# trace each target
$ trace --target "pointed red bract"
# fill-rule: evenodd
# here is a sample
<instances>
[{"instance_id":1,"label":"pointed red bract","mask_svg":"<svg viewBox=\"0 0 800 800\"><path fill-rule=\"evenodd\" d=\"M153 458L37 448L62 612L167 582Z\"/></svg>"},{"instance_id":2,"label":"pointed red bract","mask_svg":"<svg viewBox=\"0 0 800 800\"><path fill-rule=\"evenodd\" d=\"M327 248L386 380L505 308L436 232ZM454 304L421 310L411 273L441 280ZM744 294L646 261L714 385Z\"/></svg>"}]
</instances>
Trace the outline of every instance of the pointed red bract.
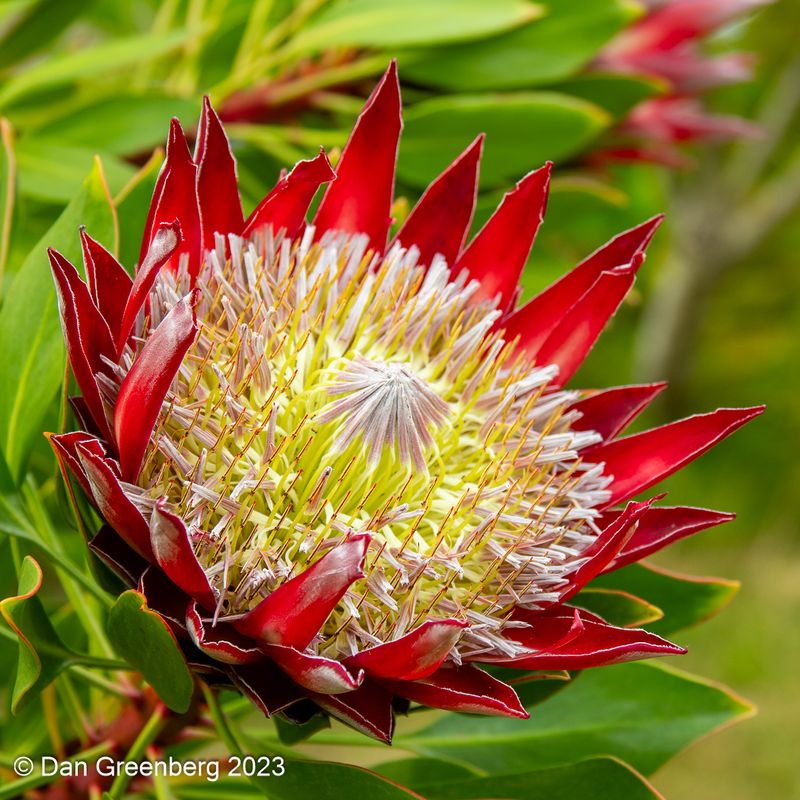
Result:
<instances>
[{"instance_id":1,"label":"pointed red bract","mask_svg":"<svg viewBox=\"0 0 800 800\"><path fill-rule=\"evenodd\" d=\"M254 210L246 222L243 235L247 237L269 224L275 233L283 229L287 238L296 239L301 235L306 225L306 215L312 200L321 185L335 179L335 174L323 149L315 159L298 162L289 174L281 177L276 185Z\"/></svg>"},{"instance_id":2,"label":"pointed red bract","mask_svg":"<svg viewBox=\"0 0 800 800\"><path fill-rule=\"evenodd\" d=\"M264 650L297 684L310 691L328 695L335 695L352 692L361 685L364 675L362 670L351 671L339 661L308 653L301 652L295 648L272 644L264 646Z\"/></svg>"},{"instance_id":3,"label":"pointed red bract","mask_svg":"<svg viewBox=\"0 0 800 800\"><path fill-rule=\"evenodd\" d=\"M164 572L155 564L151 564L143 571L138 581L138 591L146 597L149 608L157 612L168 621L176 635L188 636L186 617L188 605L193 601L185 592L178 588Z\"/></svg>"},{"instance_id":4,"label":"pointed red bract","mask_svg":"<svg viewBox=\"0 0 800 800\"><path fill-rule=\"evenodd\" d=\"M657 428L591 447L582 452L582 458L589 463L605 463L604 474L614 477L610 486L611 496L604 506L611 506L623 501L650 487L701 455L734 431L763 412L764 406L740 409L722 409L706 414L697 415Z\"/></svg>"},{"instance_id":5,"label":"pointed red bract","mask_svg":"<svg viewBox=\"0 0 800 800\"><path fill-rule=\"evenodd\" d=\"M238 187L235 161L227 135L209 99L206 95L203 99L203 108L196 143L194 160L197 165L197 192L202 232L202 245L204 249L214 249L214 233L241 235L244 221Z\"/></svg>"},{"instance_id":6,"label":"pointed red bract","mask_svg":"<svg viewBox=\"0 0 800 800\"><path fill-rule=\"evenodd\" d=\"M615 237L585 259L572 270L539 294L501 323L511 337L518 335L522 338L519 346L527 352L535 353L558 326L566 313L595 285L601 274L631 263L636 255L644 252L663 218L658 216Z\"/></svg>"},{"instance_id":7,"label":"pointed red bract","mask_svg":"<svg viewBox=\"0 0 800 800\"><path fill-rule=\"evenodd\" d=\"M160 499L155 506L150 521L150 539L155 559L159 566L174 583L191 597L195 599L207 610L213 610L216 603L216 596L205 574L194 553L185 525L181 519L168 510L164 501Z\"/></svg>"},{"instance_id":8,"label":"pointed red bract","mask_svg":"<svg viewBox=\"0 0 800 800\"><path fill-rule=\"evenodd\" d=\"M437 253L444 257L448 265L453 266L465 242L472 219L477 198L479 167L484 137L482 133L426 190L400 229L394 241L406 248L416 246L420 252L419 263L428 267Z\"/></svg>"},{"instance_id":9,"label":"pointed red bract","mask_svg":"<svg viewBox=\"0 0 800 800\"><path fill-rule=\"evenodd\" d=\"M193 642L202 652L216 660L233 665L253 664L266 659L266 655L249 639L241 635L230 624L220 623L215 625L209 624L204 619L196 602L191 602L186 610L185 626Z\"/></svg>"},{"instance_id":10,"label":"pointed red bract","mask_svg":"<svg viewBox=\"0 0 800 800\"><path fill-rule=\"evenodd\" d=\"M497 209L459 257L453 269L453 274L457 275L462 269L466 269L470 278L480 283L479 296L486 299L492 299L499 295L499 308L507 312L516 297L519 280L545 213L549 191L552 163L548 162L545 166L525 176L514 189L506 194Z\"/></svg>"},{"instance_id":11,"label":"pointed red bract","mask_svg":"<svg viewBox=\"0 0 800 800\"><path fill-rule=\"evenodd\" d=\"M469 665L459 667L451 666L442 667L424 680L412 682L385 682L395 693L412 701L435 708L478 714L507 716L525 719L530 717L512 688L481 670Z\"/></svg>"},{"instance_id":12,"label":"pointed red bract","mask_svg":"<svg viewBox=\"0 0 800 800\"><path fill-rule=\"evenodd\" d=\"M94 422L104 436L110 438L110 433L105 406L96 377L100 373L108 373L109 369L102 357L113 357L114 349L109 328L92 300L87 287L72 264L55 250L49 249L48 253L57 293L62 330L71 367Z\"/></svg>"},{"instance_id":13,"label":"pointed red bract","mask_svg":"<svg viewBox=\"0 0 800 800\"><path fill-rule=\"evenodd\" d=\"M418 680L427 677L437 670L460 638L467 624L455 619L427 621L411 632L395 640L362 651L346 660L348 665L362 668L375 677L407 681Z\"/></svg>"},{"instance_id":14,"label":"pointed red bract","mask_svg":"<svg viewBox=\"0 0 800 800\"><path fill-rule=\"evenodd\" d=\"M102 445L94 435L81 431L58 434L47 434L48 439L62 467L67 467L79 483L87 497L91 498L92 492L78 455L77 448L78 444L87 444L102 451Z\"/></svg>"},{"instance_id":15,"label":"pointed red bract","mask_svg":"<svg viewBox=\"0 0 800 800\"><path fill-rule=\"evenodd\" d=\"M82 246L84 266L92 299L109 327L113 341L117 340L122 321L125 306L133 285L131 278L116 258L101 245L89 236L82 227L80 235Z\"/></svg>"},{"instance_id":16,"label":"pointed red bract","mask_svg":"<svg viewBox=\"0 0 800 800\"><path fill-rule=\"evenodd\" d=\"M363 733L387 744L391 742L394 726L394 718L391 692L374 681L367 679L359 688L351 692L333 696L309 693L310 698L331 715Z\"/></svg>"},{"instance_id":17,"label":"pointed red bract","mask_svg":"<svg viewBox=\"0 0 800 800\"><path fill-rule=\"evenodd\" d=\"M614 560L633 535L634 527L650 507L651 500L641 503L631 502L596 538L593 543L581 553L581 559L586 561L569 576L569 587L561 593L560 602L564 602L575 595Z\"/></svg>"},{"instance_id":18,"label":"pointed red bract","mask_svg":"<svg viewBox=\"0 0 800 800\"><path fill-rule=\"evenodd\" d=\"M352 583L363 576L363 565L370 539L365 533L352 537L339 544L299 575L282 584L244 617L234 623L239 631L247 635L265 642L287 646L301 650L307 647Z\"/></svg>"},{"instance_id":19,"label":"pointed red bract","mask_svg":"<svg viewBox=\"0 0 800 800\"><path fill-rule=\"evenodd\" d=\"M104 518L136 552L149 560L153 560L153 552L150 545L150 536L147 522L125 493L120 483L119 477L115 472L111 463L85 444L77 444L76 451L91 490L91 494L99 511Z\"/></svg>"},{"instance_id":20,"label":"pointed red bract","mask_svg":"<svg viewBox=\"0 0 800 800\"><path fill-rule=\"evenodd\" d=\"M618 309L634 282L634 270L603 272L591 289L566 313L547 339L535 352L530 352L525 346L521 347L527 356L534 357L539 365L557 365L559 369L558 375L550 382L553 388L563 387L575 373L594 345L610 319Z\"/></svg>"},{"instance_id":21,"label":"pointed red bract","mask_svg":"<svg viewBox=\"0 0 800 800\"><path fill-rule=\"evenodd\" d=\"M685 507L651 507L642 516L631 538L605 571L618 568L644 558L678 540L734 519L735 514L701 508ZM603 520L610 520L619 512L611 511L603 515Z\"/></svg>"},{"instance_id":22,"label":"pointed red bract","mask_svg":"<svg viewBox=\"0 0 800 800\"><path fill-rule=\"evenodd\" d=\"M116 337L116 353L120 356L132 332L138 315L146 303L150 291L160 270L168 261L180 244L182 235L179 224L175 222L160 224L151 242L144 259L138 268L133 284L127 297Z\"/></svg>"},{"instance_id":23,"label":"pointed red bract","mask_svg":"<svg viewBox=\"0 0 800 800\"><path fill-rule=\"evenodd\" d=\"M665 389L667 384L661 383L616 387L592 393L569 408L570 411L579 411L581 418L571 423L571 429L584 431L589 430L599 433L604 440L612 439L623 430Z\"/></svg>"},{"instance_id":24,"label":"pointed red bract","mask_svg":"<svg viewBox=\"0 0 800 800\"><path fill-rule=\"evenodd\" d=\"M134 483L140 470L144 454L166 393L198 331L193 307L199 298L196 289L191 295L178 302L149 336L144 346L134 361L120 388L114 411L114 427L123 479Z\"/></svg>"},{"instance_id":25,"label":"pointed red bract","mask_svg":"<svg viewBox=\"0 0 800 800\"><path fill-rule=\"evenodd\" d=\"M180 256L186 255L188 259L188 271L191 276L196 276L199 270L202 242L201 238L199 202L197 188L197 167L192 159L184 133L179 121L173 118L167 143L165 159L158 177L148 216L139 261L143 262L161 224L178 222L182 236L181 243L168 262L169 269L178 270Z\"/></svg>"},{"instance_id":26,"label":"pointed red bract","mask_svg":"<svg viewBox=\"0 0 800 800\"><path fill-rule=\"evenodd\" d=\"M552 669L580 669L652 657L684 654L686 650L650 632L640 629L622 628L611 625L595 615L582 609L577 610L581 625L578 635L573 635L576 609L564 605L541 612L536 612L519 609L515 614L515 619L530 622L531 628L510 628L508 637L528 648L541 651L530 655L525 655L503 662L505 666L529 670ZM561 643L553 647L553 641Z\"/></svg>"},{"instance_id":27,"label":"pointed red bract","mask_svg":"<svg viewBox=\"0 0 800 800\"><path fill-rule=\"evenodd\" d=\"M279 668L273 663L268 661L252 665L235 666L229 669L229 674L234 684L268 717L305 698L305 693Z\"/></svg>"},{"instance_id":28,"label":"pointed red bract","mask_svg":"<svg viewBox=\"0 0 800 800\"><path fill-rule=\"evenodd\" d=\"M336 180L329 185L323 197L314 220L317 238L329 230L367 235L370 248L381 254L384 250L391 221L390 212L393 199L396 157L402 123L400 93L396 64L393 60L391 65L368 100L355 125L336 167Z\"/></svg>"},{"instance_id":29,"label":"pointed red bract","mask_svg":"<svg viewBox=\"0 0 800 800\"><path fill-rule=\"evenodd\" d=\"M89 543L89 549L115 574L126 584L132 588L137 587L141 576L150 567L149 562L134 551L110 525L103 525Z\"/></svg>"}]
</instances>

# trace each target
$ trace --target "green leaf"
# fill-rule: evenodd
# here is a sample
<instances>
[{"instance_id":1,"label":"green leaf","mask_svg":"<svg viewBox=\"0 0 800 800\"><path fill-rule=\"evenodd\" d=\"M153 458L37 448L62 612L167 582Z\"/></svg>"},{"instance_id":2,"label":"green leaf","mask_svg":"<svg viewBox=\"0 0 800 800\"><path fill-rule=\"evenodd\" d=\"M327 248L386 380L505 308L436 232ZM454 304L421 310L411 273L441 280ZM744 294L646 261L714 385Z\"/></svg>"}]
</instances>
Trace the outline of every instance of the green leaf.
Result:
<instances>
[{"instance_id":1,"label":"green leaf","mask_svg":"<svg viewBox=\"0 0 800 800\"><path fill-rule=\"evenodd\" d=\"M285 771L283 775L271 777L253 777L247 782L226 777L221 778L217 782L176 785L174 794L182 800L215 800L219 797L249 799L266 796L270 800L294 800L312 795L315 800L341 800L345 796L369 800L422 800L419 795L370 770L348 764L319 761L307 761L286 758L284 763Z\"/></svg>"},{"instance_id":2,"label":"green leaf","mask_svg":"<svg viewBox=\"0 0 800 800\"><path fill-rule=\"evenodd\" d=\"M608 622L618 626L627 627L641 627L652 623L662 618L663 614L660 608L630 593L621 590L606 588L599 588L592 584L589 588L585 589L570 601L572 605L585 609L598 615Z\"/></svg>"},{"instance_id":3,"label":"green leaf","mask_svg":"<svg viewBox=\"0 0 800 800\"><path fill-rule=\"evenodd\" d=\"M612 758L598 758L578 762L572 765L540 770L531 770L513 774L476 777L458 779L458 773L453 773L453 767L445 762L420 759L390 763L377 768L391 775L406 775L410 780L405 784L430 800L468 800L472 798L501 797L505 800L530 800L535 797L550 800L576 800L583 798L594 800L655 800L660 797L652 786L626 764Z\"/></svg>"},{"instance_id":4,"label":"green leaf","mask_svg":"<svg viewBox=\"0 0 800 800\"><path fill-rule=\"evenodd\" d=\"M424 784L447 784L466 781L486 774L460 764L431 758L417 757L389 761L379 764L374 768L376 772L406 787L415 789Z\"/></svg>"},{"instance_id":5,"label":"green leaf","mask_svg":"<svg viewBox=\"0 0 800 800\"><path fill-rule=\"evenodd\" d=\"M14 75L0 90L0 108L5 107L29 94L64 86L83 78L109 76L131 66L157 58L179 48L200 34L199 30L184 28L162 32L152 32L114 39L50 58Z\"/></svg>"},{"instance_id":6,"label":"green leaf","mask_svg":"<svg viewBox=\"0 0 800 800\"><path fill-rule=\"evenodd\" d=\"M292 53L317 51L342 46L387 47L442 43L478 39L513 28L538 17L543 13L542 7L523 0L494 0L490 3L480 0L438 0L434 3L423 0L341 0L337 3L327 4L317 16L304 26L302 30L289 44L287 49Z\"/></svg>"},{"instance_id":7,"label":"green leaf","mask_svg":"<svg viewBox=\"0 0 800 800\"><path fill-rule=\"evenodd\" d=\"M420 798L417 794L370 770L356 766L340 763L286 759L286 773L279 777L258 779L258 785L263 788L264 794L272 800L293 800L306 796L313 787L314 800L341 800L345 788L347 795L372 800L409 800L409 798Z\"/></svg>"},{"instance_id":8,"label":"green leaf","mask_svg":"<svg viewBox=\"0 0 800 800\"><path fill-rule=\"evenodd\" d=\"M666 83L655 78L645 77L637 75L621 75L598 73L590 73L558 84L557 90L592 102L602 107L618 118L625 116L635 105L649 98L662 93L669 87Z\"/></svg>"},{"instance_id":9,"label":"green leaf","mask_svg":"<svg viewBox=\"0 0 800 800\"><path fill-rule=\"evenodd\" d=\"M39 0L31 5L4 32L0 41L0 69L4 69L20 61L26 60L45 47L82 13L86 11L87 3L83 0Z\"/></svg>"},{"instance_id":10,"label":"green leaf","mask_svg":"<svg viewBox=\"0 0 800 800\"><path fill-rule=\"evenodd\" d=\"M141 673L165 704L174 711L183 713L189 708L194 686L193 679L184 657L170 628L161 616L147 607L145 596L132 589L120 594L109 612L108 623L109 638L114 649L137 670Z\"/></svg>"},{"instance_id":11,"label":"green leaf","mask_svg":"<svg viewBox=\"0 0 800 800\"><path fill-rule=\"evenodd\" d=\"M110 202L101 165L97 161L80 191L25 259L7 292L0 315L0 385L6 388L0 394L0 444L13 477L18 481L34 438L41 435L43 420L55 397L64 375L64 350L57 310L56 296L46 253L47 247L53 246L74 263L80 260L79 226L84 223L91 235L108 245L113 244L115 232L114 210Z\"/></svg>"},{"instance_id":12,"label":"green leaf","mask_svg":"<svg viewBox=\"0 0 800 800\"><path fill-rule=\"evenodd\" d=\"M284 744L292 746L304 741L311 737L315 733L319 731L330 727L330 719L326 716L320 715L316 715L306 722L298 725L284 720L277 716L273 717L273 721L280 741Z\"/></svg>"},{"instance_id":13,"label":"green leaf","mask_svg":"<svg viewBox=\"0 0 800 800\"><path fill-rule=\"evenodd\" d=\"M19 647L16 678L13 686L11 707L14 714L23 700L34 690L40 691L50 683L62 669L71 662L80 658L63 644L48 617L37 595L42 583L42 571L38 563L30 556L26 556L22 563L19 574L18 595L0 601L0 613L19 639Z\"/></svg>"},{"instance_id":14,"label":"green leaf","mask_svg":"<svg viewBox=\"0 0 800 800\"><path fill-rule=\"evenodd\" d=\"M647 626L649 630L665 636L707 620L717 614L733 599L739 588L739 582L720 578L694 577L639 563L630 565L598 577L591 583L594 588L606 587L644 596L662 610L663 618Z\"/></svg>"},{"instance_id":15,"label":"green leaf","mask_svg":"<svg viewBox=\"0 0 800 800\"><path fill-rule=\"evenodd\" d=\"M96 150L120 156L145 152L166 141L171 116L180 117L189 128L198 117L200 109L198 101L156 92L139 93L121 91L107 97L95 98L78 108L70 109L69 113L48 119L45 125L37 125L32 132L38 142L64 146L84 147L89 146Z\"/></svg>"},{"instance_id":16,"label":"green leaf","mask_svg":"<svg viewBox=\"0 0 800 800\"><path fill-rule=\"evenodd\" d=\"M484 188L508 184L549 160L560 161L578 153L603 130L610 120L609 115L597 106L565 95L541 92L499 95L449 96L420 102L407 110L398 166L398 175L403 181L423 188L441 171L482 131L488 135L481 167L481 183Z\"/></svg>"},{"instance_id":17,"label":"green leaf","mask_svg":"<svg viewBox=\"0 0 800 800\"><path fill-rule=\"evenodd\" d=\"M717 728L752 712L751 707L728 691L687 674L655 664L631 663L585 671L573 684L538 707L528 721L449 714L420 732L396 738L396 745L424 755L470 765L491 774L519 772L571 763L596 756L612 755L648 775L693 741Z\"/></svg>"},{"instance_id":18,"label":"green leaf","mask_svg":"<svg viewBox=\"0 0 800 800\"><path fill-rule=\"evenodd\" d=\"M99 154L102 159L105 175L112 194L122 188L135 173L135 168L97 147L85 147L61 144L54 141L40 140L30 136L19 139L16 149L19 187L20 194L57 204L68 203L79 189L87 173L91 169L95 155Z\"/></svg>"},{"instance_id":19,"label":"green leaf","mask_svg":"<svg viewBox=\"0 0 800 800\"><path fill-rule=\"evenodd\" d=\"M493 38L465 45L457 45L410 53L407 59L401 57L402 71L405 78L438 88L456 91L471 91L517 89L561 80L574 74L593 58L601 47L638 13L636 5L628 0L554 0L541 20Z\"/></svg>"}]
</instances>

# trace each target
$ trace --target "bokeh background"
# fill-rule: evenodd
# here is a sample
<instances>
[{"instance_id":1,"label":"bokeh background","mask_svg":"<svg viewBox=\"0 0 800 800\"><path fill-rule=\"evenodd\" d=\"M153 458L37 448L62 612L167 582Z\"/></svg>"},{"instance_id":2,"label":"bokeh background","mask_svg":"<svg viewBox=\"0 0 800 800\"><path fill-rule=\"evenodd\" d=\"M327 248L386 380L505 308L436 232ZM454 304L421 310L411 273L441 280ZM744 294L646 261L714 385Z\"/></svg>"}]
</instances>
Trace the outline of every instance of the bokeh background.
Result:
<instances>
[{"instance_id":1,"label":"bokeh background","mask_svg":"<svg viewBox=\"0 0 800 800\"><path fill-rule=\"evenodd\" d=\"M98 152L119 212L119 245L129 265L136 259L145 206L160 161L159 146L171 115L179 115L190 130L206 90L230 124L249 210L285 166L325 145L334 158L370 86L392 55L398 58L407 108L407 135L401 148L400 201L394 212L402 218L424 184L483 128L489 129L479 224L503 186L549 157L557 163L549 214L524 277L528 293L543 287L612 235L663 210L669 214L651 249L639 283L575 382L586 387L666 379L672 386L638 423L638 428L721 406L769 405L766 415L666 483L671 501L736 511L739 519L672 548L656 562L667 569L743 582L725 613L680 638L691 650L680 666L726 683L759 706L758 716L685 752L657 775L654 782L669 797L800 799L800 681L796 678L800 655L800 459L800 268L800 139L800 2L793 0L758 5L705 38L708 52L745 51L756 55L752 80L703 92L703 102L716 113L752 120L758 127L728 141L691 141L653 159L611 152L629 146L624 120L637 101L667 89L642 75L611 78L593 66L598 50L645 8L629 1L557 0L541 20L521 1L512 12L523 15L509 35L501 13L514 5L448 2L419 4L421 30L427 13L438 15L428 34L381 31L381 14L390 3L349 2L371 21L363 30L346 17L316 24L325 2L143 1L131 3L0 0L0 115L3 121L1 286L8 287L24 257L78 189ZM489 32L488 43L464 45L447 25L448 14L465 29ZM25 444L35 468L52 471L52 458L38 437ZM499 92L515 93L522 105L508 108Z\"/></svg>"}]
</instances>

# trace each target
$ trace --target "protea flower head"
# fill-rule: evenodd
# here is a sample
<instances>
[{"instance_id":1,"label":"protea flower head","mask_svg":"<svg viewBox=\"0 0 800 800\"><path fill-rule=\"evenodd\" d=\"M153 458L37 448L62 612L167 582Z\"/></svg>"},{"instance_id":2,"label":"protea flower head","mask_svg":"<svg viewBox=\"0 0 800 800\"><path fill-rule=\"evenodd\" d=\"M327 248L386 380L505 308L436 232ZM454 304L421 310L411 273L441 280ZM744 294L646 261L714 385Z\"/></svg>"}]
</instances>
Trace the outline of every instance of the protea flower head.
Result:
<instances>
[{"instance_id":1,"label":"protea flower head","mask_svg":"<svg viewBox=\"0 0 800 800\"><path fill-rule=\"evenodd\" d=\"M526 305L516 309L518 281L545 211L551 166L526 174L468 245L482 142L477 139L435 180L389 243L395 163L401 125L399 85L393 63L369 99L334 171L323 153L286 174L246 220L242 215L233 156L220 121L206 100L192 157L178 121L173 121L134 279L98 243L82 232L86 285L62 255L50 252L70 362L82 394L72 402L84 430L50 437L56 451L105 521L90 546L164 617L198 670L245 693L265 712L300 721L324 712L386 742L391 739L394 709L414 704L479 713L527 717L513 689L489 673L496 664L525 671L581 668L684 651L648 631L616 627L568 602L597 575L643 557L676 538L730 519L728 513L627 501L697 456L761 411L724 409L628 437L617 435L664 387L660 384L585 392L565 387L630 288L659 218L619 235ZM328 184L311 224L305 220L312 197Z\"/></svg>"}]
</instances>

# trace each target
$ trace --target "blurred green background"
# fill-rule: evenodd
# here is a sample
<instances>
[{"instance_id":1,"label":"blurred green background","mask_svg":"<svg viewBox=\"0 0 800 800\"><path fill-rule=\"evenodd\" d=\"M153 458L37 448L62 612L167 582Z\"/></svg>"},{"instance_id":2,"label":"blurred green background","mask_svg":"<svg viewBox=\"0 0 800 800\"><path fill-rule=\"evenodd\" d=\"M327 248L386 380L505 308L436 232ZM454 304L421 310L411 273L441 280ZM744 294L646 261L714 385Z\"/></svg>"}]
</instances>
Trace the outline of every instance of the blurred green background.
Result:
<instances>
[{"instance_id":1,"label":"blurred green background","mask_svg":"<svg viewBox=\"0 0 800 800\"><path fill-rule=\"evenodd\" d=\"M679 639L691 649L679 666L726 683L759 706L759 716L682 754L656 776L655 785L673 798L800 798L800 702L798 617L800 613L800 466L795 451L800 439L800 274L797 255L800 250L800 104L799 1L781 0L724 29L707 43L710 50L754 52L758 58L754 81L716 90L705 99L717 111L758 121L763 134L724 145L693 143L680 170L649 163L609 163L591 158L612 143L621 121L634 102L664 89L651 79L602 75L589 66L598 49L643 10L631 1L581 0L553 3L539 22L536 7L524 2L410 3L408 14L431 15L426 25L392 27L381 15L391 3L180 1L122 3L0 0L0 113L3 117L1 285L6 292L26 255L73 195L99 152L111 194L118 202L120 251L129 266L136 258L146 202L160 161L149 156L163 139L170 115L179 115L190 132L206 90L230 123L248 212L275 179L281 168L325 145L335 157L365 96L391 56L398 56L407 113L398 190L407 200L395 209L401 216L424 185L482 129L488 130L478 225L505 186L549 157L557 163L549 213L524 278L528 293L543 287L612 235L661 211L668 213L637 286L574 384L600 387L641 380L669 379L672 388L636 425L641 427L720 406L769 405L765 416L666 483L671 502L737 511L738 520L672 548L656 561L668 569L740 580L744 586L724 614ZM52 458L38 436L30 441L34 469L53 472ZM361 29L346 12L355 8L367 21Z\"/></svg>"}]
</instances>

